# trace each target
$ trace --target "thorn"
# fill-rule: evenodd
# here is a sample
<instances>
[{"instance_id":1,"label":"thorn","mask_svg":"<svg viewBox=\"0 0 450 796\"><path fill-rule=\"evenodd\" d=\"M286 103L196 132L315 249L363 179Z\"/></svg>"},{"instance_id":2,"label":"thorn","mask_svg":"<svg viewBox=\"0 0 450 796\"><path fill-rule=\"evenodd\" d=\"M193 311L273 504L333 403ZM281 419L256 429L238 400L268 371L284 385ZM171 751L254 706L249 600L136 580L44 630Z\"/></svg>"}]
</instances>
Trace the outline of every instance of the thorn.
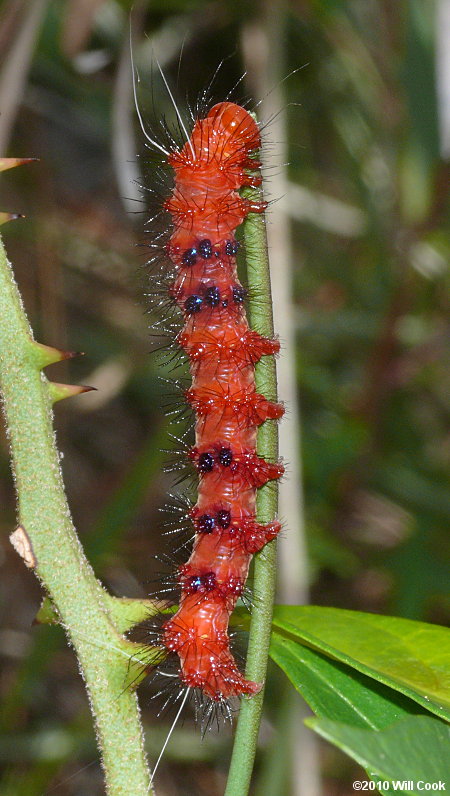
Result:
<instances>
[{"instance_id":1,"label":"thorn","mask_svg":"<svg viewBox=\"0 0 450 796\"><path fill-rule=\"evenodd\" d=\"M35 617L32 622L32 625L49 624L57 625L60 621L58 613L54 605L51 601L49 597L44 597L40 607Z\"/></svg>"},{"instance_id":2,"label":"thorn","mask_svg":"<svg viewBox=\"0 0 450 796\"><path fill-rule=\"evenodd\" d=\"M0 172L22 165L24 165L33 162L38 162L40 158L0 158Z\"/></svg>"},{"instance_id":3,"label":"thorn","mask_svg":"<svg viewBox=\"0 0 450 796\"><path fill-rule=\"evenodd\" d=\"M61 400L91 391L95 391L97 388L91 386L81 385L73 385L61 384L53 382L49 382L49 387L50 397L53 404Z\"/></svg>"},{"instance_id":4,"label":"thorn","mask_svg":"<svg viewBox=\"0 0 450 796\"><path fill-rule=\"evenodd\" d=\"M25 218L25 215L16 213L0 212L0 225L2 225L8 222L9 221L16 220L21 218Z\"/></svg>"},{"instance_id":5,"label":"thorn","mask_svg":"<svg viewBox=\"0 0 450 796\"><path fill-rule=\"evenodd\" d=\"M41 369L51 364L65 360L68 360L78 356L82 356L83 352L66 351L39 343L33 340L32 342L33 350L33 356L36 361L37 358L37 364L40 370Z\"/></svg>"},{"instance_id":6,"label":"thorn","mask_svg":"<svg viewBox=\"0 0 450 796\"><path fill-rule=\"evenodd\" d=\"M84 356L85 354L84 352L80 351L61 351L61 353L65 356L61 357L66 360L69 359L75 358L79 356Z\"/></svg>"}]
</instances>

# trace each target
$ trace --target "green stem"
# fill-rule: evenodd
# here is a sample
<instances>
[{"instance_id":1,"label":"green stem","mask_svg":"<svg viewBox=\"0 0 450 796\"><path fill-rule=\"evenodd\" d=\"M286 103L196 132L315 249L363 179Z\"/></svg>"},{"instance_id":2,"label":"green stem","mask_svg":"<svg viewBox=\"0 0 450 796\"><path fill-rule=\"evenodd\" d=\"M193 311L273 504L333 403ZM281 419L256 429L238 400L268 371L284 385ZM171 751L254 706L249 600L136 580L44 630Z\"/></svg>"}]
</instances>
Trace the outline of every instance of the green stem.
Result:
<instances>
[{"instance_id":1,"label":"green stem","mask_svg":"<svg viewBox=\"0 0 450 796\"><path fill-rule=\"evenodd\" d=\"M123 638L115 621L115 604L96 579L75 533L65 495L52 425L50 384L41 369L52 360L48 353L34 341L4 248L0 238L0 383L9 435L18 497L20 530L16 539L32 545L29 560L56 607L60 619L77 653L96 723L98 741L104 766L107 791L110 796L143 796L150 793L150 777L143 747L143 737L135 692L125 686L129 674L130 658L137 648Z\"/></svg>"},{"instance_id":2,"label":"green stem","mask_svg":"<svg viewBox=\"0 0 450 796\"><path fill-rule=\"evenodd\" d=\"M272 617L276 583L276 541L272 541L254 558L254 592L257 596L252 612L246 670L246 677L254 681L264 683L266 676L270 642ZM269 264L265 220L263 214L249 214L244 224L244 233L248 282L250 294L249 309L251 327L267 337L273 337L274 333ZM256 751L264 697L264 688L255 696L242 699L225 796L245 796L249 789ZM270 400L277 401L276 366L274 356L266 356L256 364L256 389ZM257 491L257 520L266 524L276 517L278 505L278 495L277 482L270 482ZM276 461L278 456L278 430L276 421L267 421L258 429L257 450L259 455L271 461ZM247 189L244 195L252 201L262 201L261 190Z\"/></svg>"}]
</instances>

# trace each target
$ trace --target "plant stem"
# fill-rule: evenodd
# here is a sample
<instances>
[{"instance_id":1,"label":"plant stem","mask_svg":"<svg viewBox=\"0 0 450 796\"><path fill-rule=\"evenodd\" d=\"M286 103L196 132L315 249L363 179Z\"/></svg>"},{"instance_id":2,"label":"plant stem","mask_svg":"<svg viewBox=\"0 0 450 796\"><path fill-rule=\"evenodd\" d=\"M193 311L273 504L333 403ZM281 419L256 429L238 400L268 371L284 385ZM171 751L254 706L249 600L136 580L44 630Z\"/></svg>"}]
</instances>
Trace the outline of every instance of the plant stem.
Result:
<instances>
[{"instance_id":1,"label":"plant stem","mask_svg":"<svg viewBox=\"0 0 450 796\"><path fill-rule=\"evenodd\" d=\"M98 742L105 772L107 793L111 796L141 796L151 793L149 772L144 753L143 740L136 695L125 685L135 647L123 638L114 623L111 613L111 600L98 581L85 557L75 532L66 500L53 429L49 382L41 370L50 360L33 338L4 248L0 238L0 384L11 447L19 510L19 538L31 544L31 563L57 609L60 619L77 653L96 724Z\"/></svg>"},{"instance_id":2,"label":"plant stem","mask_svg":"<svg viewBox=\"0 0 450 796\"><path fill-rule=\"evenodd\" d=\"M252 611L246 669L246 678L263 684L266 677L271 631L271 625L276 583L276 541L272 541L254 558L254 592L257 596ZM253 329L270 338L274 335L269 264L265 220L263 214L249 214L244 224L247 274L250 294L249 307L250 324ZM244 796L248 793L256 751L264 697L264 687L257 695L242 699L225 796ZM277 401L276 366L274 356L265 356L255 366L256 389L272 401ZM263 523L270 522L276 516L278 503L277 482L272 481L259 489L257 496L257 521ZM266 421L258 430L257 449L258 455L275 462L278 456L278 430L276 421ZM263 195L259 189L247 189L244 195L252 201L261 201Z\"/></svg>"}]
</instances>

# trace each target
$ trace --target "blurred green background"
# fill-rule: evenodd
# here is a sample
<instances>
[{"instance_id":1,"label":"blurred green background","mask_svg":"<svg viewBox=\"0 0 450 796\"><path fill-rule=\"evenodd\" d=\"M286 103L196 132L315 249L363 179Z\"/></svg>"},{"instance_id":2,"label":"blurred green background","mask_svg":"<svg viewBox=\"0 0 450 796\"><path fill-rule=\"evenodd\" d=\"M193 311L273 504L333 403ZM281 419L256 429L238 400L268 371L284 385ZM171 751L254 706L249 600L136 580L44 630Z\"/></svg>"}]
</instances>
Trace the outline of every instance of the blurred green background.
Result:
<instances>
[{"instance_id":1,"label":"blurred green background","mask_svg":"<svg viewBox=\"0 0 450 796\"><path fill-rule=\"evenodd\" d=\"M212 103L232 94L234 101L274 100L277 119L263 118L263 139L275 165L267 169L268 223L275 228L282 213L282 244L291 241L287 280L291 327L280 332L295 365L295 387L301 402L301 420L287 464L302 454L304 512L299 482L287 487L298 497L297 512L280 508L287 527L282 541L292 558L303 529L309 554L309 579L298 587L316 603L446 623L449 616L449 535L450 388L449 307L450 5L447 0L298 0L287 5L229 0L135 0L131 23L142 116L157 135L162 116L174 122L174 111L154 64L157 54L181 108L193 107L225 58L209 92ZM146 294L151 288L146 204L154 205L161 189L133 110L128 43L131 3L112 0L5 0L0 5L0 155L40 157L40 162L1 175L0 210L26 214L27 219L9 223L2 231L36 336L41 342L86 353L83 358L48 369L55 380L91 384L99 390L56 407L56 424L67 491L80 537L100 579L117 595L144 596L154 590L161 565L153 559L167 548L161 512L173 480L162 469L171 445L165 411L167 370L151 352ZM87 702L74 657L59 628L31 626L41 599L40 587L7 542L16 519L6 437L0 437L1 629L0 793L10 796L93 796L104 792ZM217 795L223 792L231 737L226 729L201 741L189 718L176 732L161 768L159 794ZM315 796L290 773L288 759L269 769L265 753L274 743L276 726L283 737L290 727L278 703L280 675L272 671L254 790L260 796ZM322 744L317 752L323 795L349 795L358 770L338 752ZM152 760L156 757L171 718L156 719L150 688L141 697ZM281 555L280 600L288 600L283 560ZM281 326L285 309L275 306Z\"/></svg>"}]
</instances>

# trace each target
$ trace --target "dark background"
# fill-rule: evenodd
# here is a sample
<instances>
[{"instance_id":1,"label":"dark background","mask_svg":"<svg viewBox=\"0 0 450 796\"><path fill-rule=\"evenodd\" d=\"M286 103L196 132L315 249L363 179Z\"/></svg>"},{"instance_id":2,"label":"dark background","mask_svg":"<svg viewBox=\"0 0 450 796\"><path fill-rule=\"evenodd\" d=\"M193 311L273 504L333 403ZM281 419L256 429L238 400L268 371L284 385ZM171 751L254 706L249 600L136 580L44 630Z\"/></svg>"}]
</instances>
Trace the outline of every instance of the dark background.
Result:
<instances>
[{"instance_id":1,"label":"dark background","mask_svg":"<svg viewBox=\"0 0 450 796\"><path fill-rule=\"evenodd\" d=\"M292 251L290 282L296 380L302 407L301 434L305 505L304 516L288 517L285 538L293 540L304 526L309 554L311 602L445 623L448 619L449 421L448 270L449 235L448 166L450 135L447 97L450 80L442 1L298 0L287 5L253 3L164 0L135 3L132 18L135 61L140 74L139 99L144 120L157 131L163 114L173 123L174 111L154 64L156 52L181 109L194 104L225 57L210 93L212 102L225 98L248 67L248 76L232 91L234 100L251 102L276 90L284 125L282 139L272 139L270 122L262 131L268 149L285 148ZM37 340L84 353L85 357L47 369L54 379L97 386L98 391L56 406L56 424L69 500L80 537L99 577L116 595L143 596L154 590L161 565L153 559L172 543L163 534L162 508L173 480L162 470L170 444L164 407L167 389L159 377L167 374L151 351L146 293L151 290L146 203L153 205L160 191L131 102L128 43L130 3L105 0L0 3L0 154L40 157L40 162L1 175L0 209L27 215L2 230ZM92 796L103 792L88 704L74 658L58 628L31 626L42 596L39 585L7 542L16 520L7 441L0 437L1 629L0 793L10 796ZM228 729L201 742L187 715L165 754L158 794L215 795L223 792L229 749ZM271 671L255 786L257 796L303 796L295 776L290 785L288 762L269 783L263 760L276 731L290 732L279 702L281 675ZM318 748L324 795L349 794L358 771L352 763L325 744ZM141 699L152 761L162 744L171 716L156 719L150 687L143 687ZM277 45L258 74L258 36L270 41L275 20L280 21ZM275 217L284 197L274 195L270 174L266 184ZM150 189L143 201L133 178ZM281 593L287 577L280 568Z\"/></svg>"}]
</instances>

